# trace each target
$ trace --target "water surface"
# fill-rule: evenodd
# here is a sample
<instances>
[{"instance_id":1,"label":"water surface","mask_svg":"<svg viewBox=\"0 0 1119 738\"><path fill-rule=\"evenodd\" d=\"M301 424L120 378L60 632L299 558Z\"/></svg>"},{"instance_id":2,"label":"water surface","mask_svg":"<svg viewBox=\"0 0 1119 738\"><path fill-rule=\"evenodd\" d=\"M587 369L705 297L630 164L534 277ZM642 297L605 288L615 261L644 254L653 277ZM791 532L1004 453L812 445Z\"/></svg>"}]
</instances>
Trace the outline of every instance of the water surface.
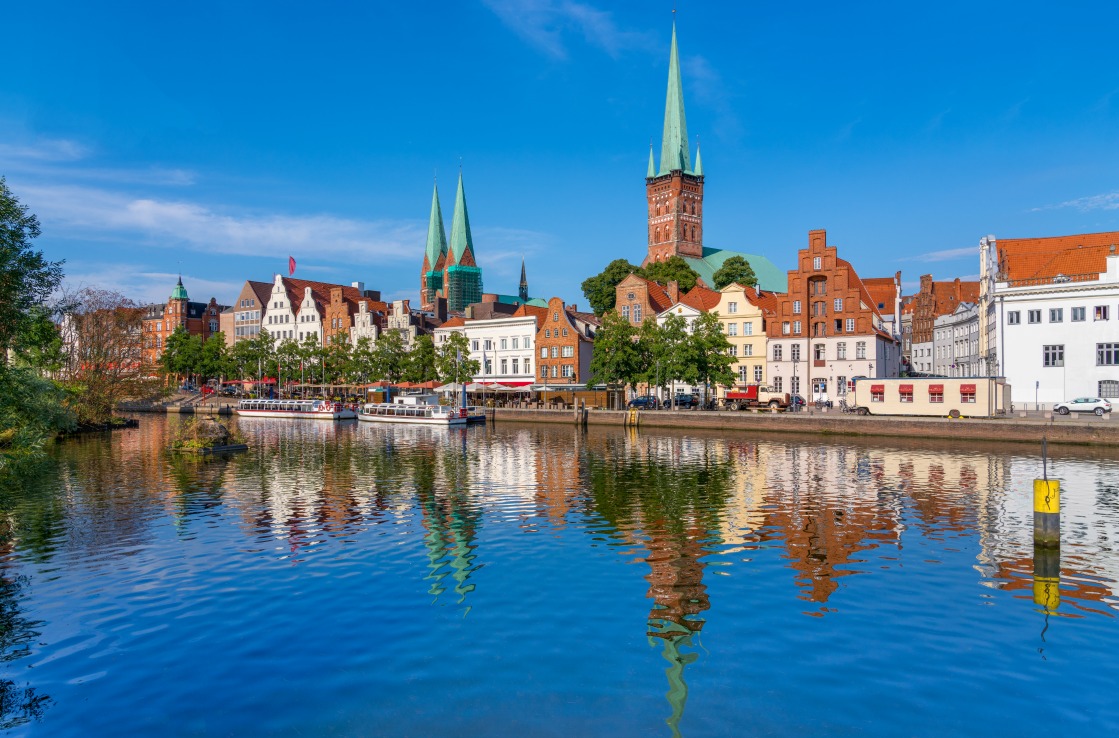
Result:
<instances>
[{"instance_id":1,"label":"water surface","mask_svg":"<svg viewBox=\"0 0 1119 738\"><path fill-rule=\"evenodd\" d=\"M253 449L229 459L178 458L161 451L178 417L143 416L141 429L62 443L40 480L0 492L0 723L14 735L75 736L184 735L620 736L625 735L1108 735L1119 731L1119 621L1119 462L1112 454L1056 448L1047 468L1064 489L1063 541L1058 561L1032 547L1031 484L1042 468L1032 449L810 439L514 425L454 430L308 421L240 420ZM1035 590L1035 565L1060 571L1060 584Z\"/></svg>"}]
</instances>

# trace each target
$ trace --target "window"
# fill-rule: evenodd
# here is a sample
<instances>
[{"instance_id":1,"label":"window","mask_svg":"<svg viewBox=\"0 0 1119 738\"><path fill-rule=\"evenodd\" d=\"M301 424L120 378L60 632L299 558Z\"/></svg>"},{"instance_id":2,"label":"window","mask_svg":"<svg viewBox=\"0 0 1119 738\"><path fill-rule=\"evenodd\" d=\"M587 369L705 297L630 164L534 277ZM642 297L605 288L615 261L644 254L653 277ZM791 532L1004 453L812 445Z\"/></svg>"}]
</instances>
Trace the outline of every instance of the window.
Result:
<instances>
[{"instance_id":1,"label":"window","mask_svg":"<svg viewBox=\"0 0 1119 738\"><path fill-rule=\"evenodd\" d=\"M799 394L800 390L800 376L793 376L790 381L790 387L791 393L795 394Z\"/></svg>"},{"instance_id":2,"label":"window","mask_svg":"<svg viewBox=\"0 0 1119 738\"><path fill-rule=\"evenodd\" d=\"M775 392L782 392L783 381L782 377L778 376L773 379L773 388Z\"/></svg>"},{"instance_id":3,"label":"window","mask_svg":"<svg viewBox=\"0 0 1119 738\"><path fill-rule=\"evenodd\" d=\"M878 403L884 402L884 385L871 385L871 402Z\"/></svg>"},{"instance_id":4,"label":"window","mask_svg":"<svg viewBox=\"0 0 1119 738\"><path fill-rule=\"evenodd\" d=\"M733 323L729 323L726 327L727 327L727 335L732 336L737 336L737 324Z\"/></svg>"},{"instance_id":5,"label":"window","mask_svg":"<svg viewBox=\"0 0 1119 738\"><path fill-rule=\"evenodd\" d=\"M573 365L563 365L562 370L562 376L568 378L574 377Z\"/></svg>"},{"instance_id":6,"label":"window","mask_svg":"<svg viewBox=\"0 0 1119 738\"><path fill-rule=\"evenodd\" d=\"M790 356L791 360L795 362L799 362L801 357L801 347L799 343L795 343L790 346Z\"/></svg>"},{"instance_id":7,"label":"window","mask_svg":"<svg viewBox=\"0 0 1119 738\"><path fill-rule=\"evenodd\" d=\"M1045 345L1043 348L1043 367L1060 367L1064 366L1064 345Z\"/></svg>"},{"instance_id":8,"label":"window","mask_svg":"<svg viewBox=\"0 0 1119 738\"><path fill-rule=\"evenodd\" d=\"M1036 324L1041 322L1041 310L1028 310L1028 323L1032 324Z\"/></svg>"},{"instance_id":9,"label":"window","mask_svg":"<svg viewBox=\"0 0 1119 738\"><path fill-rule=\"evenodd\" d=\"M785 320L782 324L782 334L788 335L791 331L791 323Z\"/></svg>"},{"instance_id":10,"label":"window","mask_svg":"<svg viewBox=\"0 0 1119 738\"><path fill-rule=\"evenodd\" d=\"M545 337L550 339L551 335L551 329L546 327L545 332ZM623 316L627 314L628 312L628 308L623 307Z\"/></svg>"},{"instance_id":11,"label":"window","mask_svg":"<svg viewBox=\"0 0 1119 738\"><path fill-rule=\"evenodd\" d=\"M553 316L552 320L555 322L558 322L558 311L553 311Z\"/></svg>"},{"instance_id":12,"label":"window","mask_svg":"<svg viewBox=\"0 0 1119 738\"><path fill-rule=\"evenodd\" d=\"M551 376L552 378L556 378L558 376L557 371L558 373L558 368L556 365L552 365L551 368Z\"/></svg>"},{"instance_id":13,"label":"window","mask_svg":"<svg viewBox=\"0 0 1119 738\"><path fill-rule=\"evenodd\" d=\"M960 392L961 390L961 403L968 404L972 404L976 403L976 385L972 384L961 385Z\"/></svg>"},{"instance_id":14,"label":"window","mask_svg":"<svg viewBox=\"0 0 1119 738\"><path fill-rule=\"evenodd\" d=\"M543 358L548 358L548 348L546 347L541 347L540 352L540 357Z\"/></svg>"},{"instance_id":15,"label":"window","mask_svg":"<svg viewBox=\"0 0 1119 738\"><path fill-rule=\"evenodd\" d=\"M814 345L814 359L817 361L825 361L826 355L825 344L818 344L820 343Z\"/></svg>"},{"instance_id":16,"label":"window","mask_svg":"<svg viewBox=\"0 0 1119 738\"><path fill-rule=\"evenodd\" d=\"M530 375L532 374L531 363L530 359L526 358L524 361L524 373Z\"/></svg>"},{"instance_id":17,"label":"window","mask_svg":"<svg viewBox=\"0 0 1119 738\"><path fill-rule=\"evenodd\" d=\"M846 378L843 374L836 377L836 388L837 394L841 395L845 395L848 389L847 387Z\"/></svg>"},{"instance_id":18,"label":"window","mask_svg":"<svg viewBox=\"0 0 1119 738\"><path fill-rule=\"evenodd\" d=\"M484 349L487 350L491 350L492 348L492 343L490 339L486 339L485 341L484 339Z\"/></svg>"},{"instance_id":19,"label":"window","mask_svg":"<svg viewBox=\"0 0 1119 738\"><path fill-rule=\"evenodd\" d=\"M834 319L834 333L838 334L842 332L843 327L843 323L842 319Z\"/></svg>"},{"instance_id":20,"label":"window","mask_svg":"<svg viewBox=\"0 0 1119 738\"><path fill-rule=\"evenodd\" d=\"M1119 380L1100 380L1098 383L1098 393L1100 397L1107 398L1119 398Z\"/></svg>"},{"instance_id":21,"label":"window","mask_svg":"<svg viewBox=\"0 0 1119 738\"><path fill-rule=\"evenodd\" d=\"M548 367L543 365L540 367L541 373L541 377L546 378L548 375Z\"/></svg>"},{"instance_id":22,"label":"window","mask_svg":"<svg viewBox=\"0 0 1119 738\"><path fill-rule=\"evenodd\" d=\"M1063 308L1051 308L1049 311L1049 323L1059 323L1063 322Z\"/></svg>"},{"instance_id":23,"label":"window","mask_svg":"<svg viewBox=\"0 0 1119 738\"><path fill-rule=\"evenodd\" d=\"M856 359L866 359L866 341L857 341L856 344Z\"/></svg>"},{"instance_id":24,"label":"window","mask_svg":"<svg viewBox=\"0 0 1119 738\"><path fill-rule=\"evenodd\" d=\"M753 347L750 343L743 346L743 356L748 357L753 356Z\"/></svg>"},{"instance_id":25,"label":"window","mask_svg":"<svg viewBox=\"0 0 1119 738\"><path fill-rule=\"evenodd\" d=\"M929 403L940 404L944 402L944 398L943 385L929 385Z\"/></svg>"},{"instance_id":26,"label":"window","mask_svg":"<svg viewBox=\"0 0 1119 738\"><path fill-rule=\"evenodd\" d=\"M727 350L728 355L736 358L738 354L736 345L731 345Z\"/></svg>"},{"instance_id":27,"label":"window","mask_svg":"<svg viewBox=\"0 0 1119 738\"><path fill-rule=\"evenodd\" d=\"M621 314L624 319L629 320L630 315L629 305L623 306L621 310ZM550 331L546 331L546 337L550 337Z\"/></svg>"},{"instance_id":28,"label":"window","mask_svg":"<svg viewBox=\"0 0 1119 738\"><path fill-rule=\"evenodd\" d=\"M793 321L793 333L798 335L801 333L802 329L801 321Z\"/></svg>"},{"instance_id":29,"label":"window","mask_svg":"<svg viewBox=\"0 0 1119 738\"><path fill-rule=\"evenodd\" d=\"M728 302L728 314L733 314L737 313L737 309L738 307L737 302Z\"/></svg>"},{"instance_id":30,"label":"window","mask_svg":"<svg viewBox=\"0 0 1119 738\"><path fill-rule=\"evenodd\" d=\"M855 332L855 318L847 318L846 321L846 332L851 333Z\"/></svg>"},{"instance_id":31,"label":"window","mask_svg":"<svg viewBox=\"0 0 1119 738\"><path fill-rule=\"evenodd\" d=\"M1020 311L1011 311L1007 313L1007 321L1008 325L1016 325L1020 324Z\"/></svg>"},{"instance_id":32,"label":"window","mask_svg":"<svg viewBox=\"0 0 1119 738\"><path fill-rule=\"evenodd\" d=\"M1119 343L1097 343L1097 365L1104 366L1110 366L1119 365ZM1112 397L1115 395L1101 395L1107 397Z\"/></svg>"},{"instance_id":33,"label":"window","mask_svg":"<svg viewBox=\"0 0 1119 738\"><path fill-rule=\"evenodd\" d=\"M793 303L793 314L801 314L801 301L796 299Z\"/></svg>"},{"instance_id":34,"label":"window","mask_svg":"<svg viewBox=\"0 0 1119 738\"><path fill-rule=\"evenodd\" d=\"M762 382L763 376L763 365L754 365L754 381L758 383Z\"/></svg>"},{"instance_id":35,"label":"window","mask_svg":"<svg viewBox=\"0 0 1119 738\"><path fill-rule=\"evenodd\" d=\"M500 348L503 350L507 350L508 346L508 342L506 338L501 338L500 341Z\"/></svg>"},{"instance_id":36,"label":"window","mask_svg":"<svg viewBox=\"0 0 1119 738\"><path fill-rule=\"evenodd\" d=\"M913 385L899 385L899 401L903 403L913 403Z\"/></svg>"},{"instance_id":37,"label":"window","mask_svg":"<svg viewBox=\"0 0 1119 738\"><path fill-rule=\"evenodd\" d=\"M562 347L561 355L564 357L574 357L574 346L568 345Z\"/></svg>"},{"instance_id":38,"label":"window","mask_svg":"<svg viewBox=\"0 0 1119 738\"><path fill-rule=\"evenodd\" d=\"M642 307L636 304L633 308L633 318L634 322L641 322L642 318Z\"/></svg>"},{"instance_id":39,"label":"window","mask_svg":"<svg viewBox=\"0 0 1119 738\"><path fill-rule=\"evenodd\" d=\"M568 335L568 330L567 328L563 328L562 331L562 336L567 337Z\"/></svg>"},{"instance_id":40,"label":"window","mask_svg":"<svg viewBox=\"0 0 1119 738\"><path fill-rule=\"evenodd\" d=\"M514 349L518 349L519 347L519 337L515 337L513 338L512 339L512 348Z\"/></svg>"},{"instance_id":41,"label":"window","mask_svg":"<svg viewBox=\"0 0 1119 738\"><path fill-rule=\"evenodd\" d=\"M1094 320L1100 321L1101 320L1109 320L1109 306L1103 305L1101 306L1095 306L1094 311Z\"/></svg>"},{"instance_id":42,"label":"window","mask_svg":"<svg viewBox=\"0 0 1119 738\"><path fill-rule=\"evenodd\" d=\"M519 374L519 358L514 358L510 361L512 361L512 374Z\"/></svg>"},{"instance_id":43,"label":"window","mask_svg":"<svg viewBox=\"0 0 1119 738\"><path fill-rule=\"evenodd\" d=\"M747 367L743 365L739 367L738 372L738 379L739 383L744 384L748 381L748 372Z\"/></svg>"},{"instance_id":44,"label":"window","mask_svg":"<svg viewBox=\"0 0 1119 738\"><path fill-rule=\"evenodd\" d=\"M550 351L551 358L558 358L559 356L559 347L557 346L552 346L551 349L551 353Z\"/></svg>"},{"instance_id":45,"label":"window","mask_svg":"<svg viewBox=\"0 0 1119 738\"><path fill-rule=\"evenodd\" d=\"M822 257L813 257L813 270L820 270L822 267Z\"/></svg>"},{"instance_id":46,"label":"window","mask_svg":"<svg viewBox=\"0 0 1119 738\"><path fill-rule=\"evenodd\" d=\"M783 353L781 344L773 344L773 361L781 361Z\"/></svg>"},{"instance_id":47,"label":"window","mask_svg":"<svg viewBox=\"0 0 1119 738\"><path fill-rule=\"evenodd\" d=\"M742 323L742 336L749 336L753 335L753 323L748 321Z\"/></svg>"},{"instance_id":48,"label":"window","mask_svg":"<svg viewBox=\"0 0 1119 738\"><path fill-rule=\"evenodd\" d=\"M1074 322L1080 322L1085 321L1086 317L1086 309L1083 307L1072 307L1071 310L1071 320Z\"/></svg>"},{"instance_id":49,"label":"window","mask_svg":"<svg viewBox=\"0 0 1119 738\"><path fill-rule=\"evenodd\" d=\"M847 346L846 342L838 342L836 346L837 346L837 360L846 360L847 356Z\"/></svg>"},{"instance_id":50,"label":"window","mask_svg":"<svg viewBox=\"0 0 1119 738\"><path fill-rule=\"evenodd\" d=\"M843 298L835 298L833 301L833 310L836 312L842 312L843 308Z\"/></svg>"}]
</instances>

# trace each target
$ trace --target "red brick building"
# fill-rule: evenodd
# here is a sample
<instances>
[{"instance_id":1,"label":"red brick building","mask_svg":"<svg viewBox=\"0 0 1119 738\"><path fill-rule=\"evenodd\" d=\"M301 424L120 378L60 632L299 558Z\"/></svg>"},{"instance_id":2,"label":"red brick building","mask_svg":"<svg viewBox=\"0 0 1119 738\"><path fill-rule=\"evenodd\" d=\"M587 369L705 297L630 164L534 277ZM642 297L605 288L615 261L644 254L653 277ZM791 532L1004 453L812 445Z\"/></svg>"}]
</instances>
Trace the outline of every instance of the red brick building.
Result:
<instances>
[{"instance_id":1,"label":"red brick building","mask_svg":"<svg viewBox=\"0 0 1119 738\"><path fill-rule=\"evenodd\" d=\"M583 384L588 382L594 334L600 323L593 314L576 312L575 306L566 306L561 298L554 297L549 300L547 309L522 306L526 311L531 310L538 316L536 341L538 382L552 384Z\"/></svg>"},{"instance_id":2,"label":"red brick building","mask_svg":"<svg viewBox=\"0 0 1119 738\"><path fill-rule=\"evenodd\" d=\"M143 358L145 365L151 366L158 362L168 338L178 327L183 327L192 335L200 335L204 341L220 331L220 313L228 307L217 303L216 299L212 297L208 303L191 302L180 277L171 295L166 304L155 304L145 307L142 324L143 340Z\"/></svg>"},{"instance_id":3,"label":"red brick building","mask_svg":"<svg viewBox=\"0 0 1119 738\"><path fill-rule=\"evenodd\" d=\"M927 343L933 341L933 326L936 318L953 313L961 302L978 303L979 297L979 281L962 281L958 278L952 281L933 281L932 275L927 274L920 277L920 290L914 297L912 329L912 343Z\"/></svg>"}]
</instances>

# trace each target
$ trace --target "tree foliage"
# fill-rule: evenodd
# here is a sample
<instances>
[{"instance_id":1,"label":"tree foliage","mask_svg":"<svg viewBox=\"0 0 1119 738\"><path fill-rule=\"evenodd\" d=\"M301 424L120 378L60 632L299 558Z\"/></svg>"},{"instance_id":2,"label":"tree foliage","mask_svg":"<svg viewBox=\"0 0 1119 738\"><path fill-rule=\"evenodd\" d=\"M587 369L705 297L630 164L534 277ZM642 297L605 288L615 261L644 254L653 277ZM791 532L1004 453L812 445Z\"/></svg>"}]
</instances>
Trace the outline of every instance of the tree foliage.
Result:
<instances>
[{"instance_id":1,"label":"tree foliage","mask_svg":"<svg viewBox=\"0 0 1119 738\"><path fill-rule=\"evenodd\" d=\"M45 305L62 280L62 262L52 262L45 259L41 251L33 250L31 242L41 234L39 221L10 191L4 178L0 176L0 363L6 362L7 350L11 347L16 336L36 320L35 309Z\"/></svg>"},{"instance_id":2,"label":"tree foliage","mask_svg":"<svg viewBox=\"0 0 1119 738\"><path fill-rule=\"evenodd\" d=\"M736 283L742 286L756 287L758 280L751 266L745 258L735 255L726 259L723 264L713 275L714 285L715 290L721 290L729 284Z\"/></svg>"},{"instance_id":3,"label":"tree foliage","mask_svg":"<svg viewBox=\"0 0 1119 738\"><path fill-rule=\"evenodd\" d=\"M610 310L603 315L601 328L596 332L590 367L591 382L596 384L617 385L636 385L643 368L636 341L637 330L629 321L621 317L616 311Z\"/></svg>"},{"instance_id":4,"label":"tree foliage","mask_svg":"<svg viewBox=\"0 0 1119 738\"><path fill-rule=\"evenodd\" d=\"M596 316L601 316L608 311L614 308L616 300L616 286L631 273L640 273L641 269L624 259L616 259L608 264L602 272L584 280L581 286L583 292Z\"/></svg>"},{"instance_id":5,"label":"tree foliage","mask_svg":"<svg viewBox=\"0 0 1119 738\"><path fill-rule=\"evenodd\" d=\"M472 380L480 371L480 361L470 358L469 342L463 333L455 331L449 334L448 338L438 349L436 353L436 378L443 383L457 382L466 383Z\"/></svg>"},{"instance_id":6,"label":"tree foliage","mask_svg":"<svg viewBox=\"0 0 1119 738\"><path fill-rule=\"evenodd\" d=\"M638 273L645 278L663 285L667 285L669 281L676 281L681 292L690 291L695 285L699 278L698 273L688 265L682 257L674 255L666 260L650 263Z\"/></svg>"}]
</instances>

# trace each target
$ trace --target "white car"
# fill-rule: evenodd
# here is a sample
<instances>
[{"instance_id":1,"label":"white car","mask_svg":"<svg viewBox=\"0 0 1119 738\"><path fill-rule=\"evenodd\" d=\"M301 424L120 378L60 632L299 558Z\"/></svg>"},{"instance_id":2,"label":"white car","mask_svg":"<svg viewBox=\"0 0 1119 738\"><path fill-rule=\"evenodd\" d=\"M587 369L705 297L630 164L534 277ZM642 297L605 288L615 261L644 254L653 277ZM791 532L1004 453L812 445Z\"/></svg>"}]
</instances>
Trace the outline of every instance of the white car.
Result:
<instances>
[{"instance_id":1,"label":"white car","mask_svg":"<svg viewBox=\"0 0 1119 738\"><path fill-rule=\"evenodd\" d=\"M1057 403L1054 407L1054 411L1062 415L1067 415L1071 412L1092 412L1098 416L1102 416L1106 413L1111 412L1112 408L1110 402L1106 399L1086 397L1081 397L1073 400Z\"/></svg>"}]
</instances>

